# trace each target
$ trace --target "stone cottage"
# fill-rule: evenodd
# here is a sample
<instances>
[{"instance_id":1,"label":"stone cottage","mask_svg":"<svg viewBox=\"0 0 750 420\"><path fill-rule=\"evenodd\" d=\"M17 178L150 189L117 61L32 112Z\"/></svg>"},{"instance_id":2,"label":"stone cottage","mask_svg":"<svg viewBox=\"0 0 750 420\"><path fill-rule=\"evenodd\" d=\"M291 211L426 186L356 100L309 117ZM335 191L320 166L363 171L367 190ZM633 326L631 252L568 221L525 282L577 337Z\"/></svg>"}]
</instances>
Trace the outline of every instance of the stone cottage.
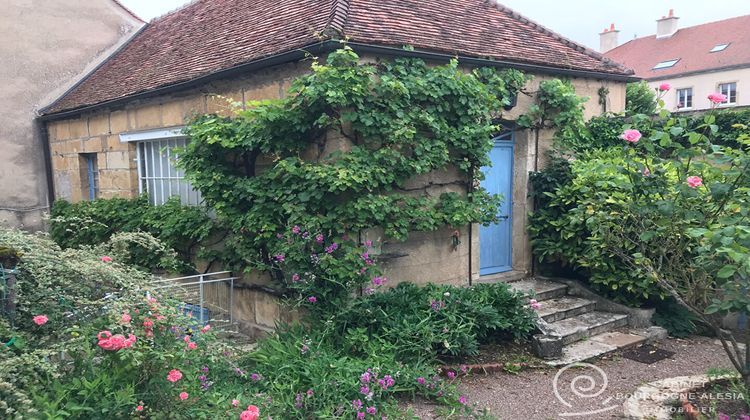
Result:
<instances>
[{"instance_id":1,"label":"stone cottage","mask_svg":"<svg viewBox=\"0 0 750 420\"><path fill-rule=\"evenodd\" d=\"M52 182L49 169L48 146L43 143L42 125L35 121L36 111L49 104L65 92L74 82L108 56L133 35L145 23L114 0L65 0L42 2L27 0L7 0L2 2L3 12L0 16L0 72L0 148L2 155L0 166L0 225L35 230L43 229L43 214L48 211L54 195L51 190Z\"/></svg>"},{"instance_id":2,"label":"stone cottage","mask_svg":"<svg viewBox=\"0 0 750 420\"><path fill-rule=\"evenodd\" d=\"M49 137L56 197L74 201L88 199L90 182L82 166L88 157L96 156L97 197L132 197L145 192L156 205L177 194L187 205L201 200L170 160L170 150L187 142L180 130L188 117L197 113L230 113L229 103L283 97L292 80L310 69L306 54L321 55L340 47L342 38L367 61L402 56L419 57L438 64L457 56L463 66L515 67L535 77L514 108L504 116L511 121L528 109L539 82L547 78L570 78L579 95L593 98L586 104L586 116L625 109L625 83L632 80L632 71L529 20L492 0L380 0L198 0L147 25L137 36L42 113ZM460 245L454 248L453 229L413 234L406 243L386 242L382 252L402 256L385 262L384 269L390 277L419 283L434 282L468 285L472 282L510 280L528 275L532 260L526 226L530 203L527 197L528 172L535 170L538 158L551 145L551 133L541 133L539 148L532 133L518 129L498 137L492 154L493 168L488 168L489 190L505 196L498 225L489 227L467 226L459 230ZM431 185L454 175L447 172L412 180L429 195Z\"/></svg>"}]
</instances>

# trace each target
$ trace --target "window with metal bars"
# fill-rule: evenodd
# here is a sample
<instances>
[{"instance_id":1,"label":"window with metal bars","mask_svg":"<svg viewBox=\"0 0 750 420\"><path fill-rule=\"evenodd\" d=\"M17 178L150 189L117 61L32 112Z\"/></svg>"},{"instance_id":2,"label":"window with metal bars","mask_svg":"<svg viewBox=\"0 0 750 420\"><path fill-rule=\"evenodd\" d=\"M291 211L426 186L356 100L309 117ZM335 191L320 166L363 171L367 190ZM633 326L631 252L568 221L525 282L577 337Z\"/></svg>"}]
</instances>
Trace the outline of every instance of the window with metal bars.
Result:
<instances>
[{"instance_id":1,"label":"window with metal bars","mask_svg":"<svg viewBox=\"0 0 750 420\"><path fill-rule=\"evenodd\" d=\"M202 199L199 191L195 190L184 178L184 172L176 167L179 149L184 148L188 142L186 137L174 137L155 140L137 142L137 157L140 193L147 193L151 204L158 205L164 204L171 197L178 196L184 205L197 205L201 203Z\"/></svg>"}]
</instances>

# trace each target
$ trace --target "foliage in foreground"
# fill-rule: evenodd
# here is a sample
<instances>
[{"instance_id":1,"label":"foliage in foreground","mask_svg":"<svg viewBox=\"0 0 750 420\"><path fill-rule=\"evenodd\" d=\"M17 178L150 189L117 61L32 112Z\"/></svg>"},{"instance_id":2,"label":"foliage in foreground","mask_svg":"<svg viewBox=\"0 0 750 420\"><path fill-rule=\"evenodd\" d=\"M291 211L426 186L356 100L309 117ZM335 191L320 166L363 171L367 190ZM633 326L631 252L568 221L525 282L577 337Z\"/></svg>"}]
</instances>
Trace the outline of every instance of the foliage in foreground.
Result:
<instances>
[{"instance_id":1,"label":"foliage in foreground","mask_svg":"<svg viewBox=\"0 0 750 420\"><path fill-rule=\"evenodd\" d=\"M317 322L280 328L276 334L261 341L257 349L250 352L219 339L217 329L201 325L178 310L181 304L155 294L148 286L150 276L100 252L108 247L63 250L46 237L0 230L0 248L14 251L20 293L13 327L0 316L0 412L4 418L254 418L242 413L251 405L257 407L263 417L284 418L408 418L398 405L399 398L419 395L442 404L445 415L479 416L453 386L453 378L443 379L434 368L435 357L448 351L466 355L476 349L476 342L525 336L531 328L531 312L524 304L526 299L502 286L486 285L471 290L429 285L425 290L409 284L354 300L360 311L372 312L363 317L353 312L334 318L335 322ZM392 330L402 318L423 324L419 334ZM28 285L50 287L45 294L28 293ZM404 351L405 339L425 352ZM424 308L411 308L409 302L424 302ZM76 305L56 304L74 298ZM435 339L452 344L445 347Z\"/></svg>"}]
</instances>

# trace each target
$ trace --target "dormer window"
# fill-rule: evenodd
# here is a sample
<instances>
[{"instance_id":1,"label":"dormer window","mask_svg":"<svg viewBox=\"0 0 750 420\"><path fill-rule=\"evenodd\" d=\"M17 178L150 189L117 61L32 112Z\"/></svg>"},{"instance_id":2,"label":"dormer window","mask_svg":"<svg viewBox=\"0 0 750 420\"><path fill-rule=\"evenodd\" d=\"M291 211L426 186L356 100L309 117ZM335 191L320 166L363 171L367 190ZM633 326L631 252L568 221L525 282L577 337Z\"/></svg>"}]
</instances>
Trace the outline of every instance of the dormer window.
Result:
<instances>
[{"instance_id":1,"label":"dormer window","mask_svg":"<svg viewBox=\"0 0 750 420\"><path fill-rule=\"evenodd\" d=\"M653 70L657 70L661 69L670 68L674 66L680 59L675 59L673 60L669 60L660 62L653 67Z\"/></svg>"},{"instance_id":2,"label":"dormer window","mask_svg":"<svg viewBox=\"0 0 750 420\"><path fill-rule=\"evenodd\" d=\"M728 43L726 44L719 44L713 47L710 51L710 53L713 53L722 51L726 49L729 45Z\"/></svg>"}]
</instances>

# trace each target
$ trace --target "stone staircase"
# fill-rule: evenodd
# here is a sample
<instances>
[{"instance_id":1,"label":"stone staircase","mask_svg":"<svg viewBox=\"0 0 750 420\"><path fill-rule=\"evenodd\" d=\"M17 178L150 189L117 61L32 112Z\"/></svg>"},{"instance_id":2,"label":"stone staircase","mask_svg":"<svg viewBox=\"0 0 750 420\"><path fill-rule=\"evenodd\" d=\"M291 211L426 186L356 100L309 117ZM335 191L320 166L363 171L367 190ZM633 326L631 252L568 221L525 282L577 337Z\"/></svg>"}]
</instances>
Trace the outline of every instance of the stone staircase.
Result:
<instances>
[{"instance_id":1,"label":"stone staircase","mask_svg":"<svg viewBox=\"0 0 750 420\"><path fill-rule=\"evenodd\" d=\"M569 285L549 280L531 278L510 283L512 288L526 294L541 303L541 307L538 311L539 318L537 324L541 333L534 337L534 349L538 356L544 358L550 366L560 366L593 358L623 348L636 345L647 340L649 335L644 332L628 330L629 314L608 312L597 308L600 304L593 300L569 294Z\"/></svg>"}]
</instances>

